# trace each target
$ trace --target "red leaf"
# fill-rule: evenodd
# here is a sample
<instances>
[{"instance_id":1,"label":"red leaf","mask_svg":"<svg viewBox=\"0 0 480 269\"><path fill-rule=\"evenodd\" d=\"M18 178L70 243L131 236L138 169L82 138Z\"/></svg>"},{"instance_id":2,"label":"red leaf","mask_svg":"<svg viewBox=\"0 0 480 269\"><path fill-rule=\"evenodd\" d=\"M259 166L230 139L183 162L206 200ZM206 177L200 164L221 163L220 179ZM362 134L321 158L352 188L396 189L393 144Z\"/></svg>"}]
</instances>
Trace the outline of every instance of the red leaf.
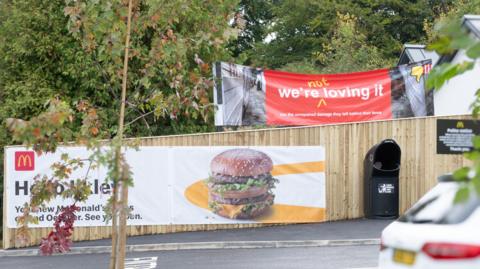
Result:
<instances>
[{"instance_id":1,"label":"red leaf","mask_svg":"<svg viewBox=\"0 0 480 269\"><path fill-rule=\"evenodd\" d=\"M72 242L70 238L74 229L73 226L75 219L75 212L80 209L74 204L63 208L61 212L58 216L54 224L54 229L49 233L47 237L41 239L41 243L39 248L41 255L51 255L54 253L61 253L69 251L71 246Z\"/></svg>"},{"instance_id":2,"label":"red leaf","mask_svg":"<svg viewBox=\"0 0 480 269\"><path fill-rule=\"evenodd\" d=\"M39 138L41 134L41 132L40 128L34 128L32 132L32 133L35 138Z\"/></svg>"}]
</instances>

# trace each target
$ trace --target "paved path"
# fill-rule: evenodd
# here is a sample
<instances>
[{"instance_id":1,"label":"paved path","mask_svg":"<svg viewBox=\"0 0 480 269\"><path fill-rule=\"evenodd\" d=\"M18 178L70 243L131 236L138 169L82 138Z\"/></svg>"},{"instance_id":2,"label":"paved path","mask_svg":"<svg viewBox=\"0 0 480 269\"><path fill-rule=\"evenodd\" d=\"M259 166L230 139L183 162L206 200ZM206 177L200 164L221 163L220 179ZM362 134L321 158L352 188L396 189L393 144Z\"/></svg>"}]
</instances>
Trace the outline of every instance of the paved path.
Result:
<instances>
[{"instance_id":1,"label":"paved path","mask_svg":"<svg viewBox=\"0 0 480 269\"><path fill-rule=\"evenodd\" d=\"M128 245L141 244L176 243L195 242L254 241L286 241L291 240L295 241L302 240L327 240L380 238L380 233L392 220L378 220L358 219L356 220L342 221L312 224L307 224L287 225L256 228L225 230L198 232L185 232L157 235L137 236L128 238ZM99 240L88 242L77 242L74 246L89 246L110 245L111 240Z\"/></svg>"},{"instance_id":2,"label":"paved path","mask_svg":"<svg viewBox=\"0 0 480 269\"><path fill-rule=\"evenodd\" d=\"M381 231L392 221L382 220L371 220L362 219L354 220L312 224L303 224L241 229L195 232L186 232L169 234L129 237L127 251L132 252L140 252L174 250L229 249L288 248L351 246L359 246L378 245ZM109 253L111 240L97 240L95 241L76 242L70 254ZM15 256L31 256L38 255L38 248L23 249L0 251L0 257Z\"/></svg>"},{"instance_id":3,"label":"paved path","mask_svg":"<svg viewBox=\"0 0 480 269\"><path fill-rule=\"evenodd\" d=\"M301 248L228 249L166 251L154 252L129 253L127 263L131 269L152 269L156 268L163 269L226 269L291 269L349 269L353 268L358 269L373 268L377 266L378 252L378 246L341 246L337 247ZM0 258L0 269L36 269L53 268L84 269L95 269L108 268L109 254L80 254L78 255L66 255L47 257L36 256L32 257L8 257Z\"/></svg>"}]
</instances>

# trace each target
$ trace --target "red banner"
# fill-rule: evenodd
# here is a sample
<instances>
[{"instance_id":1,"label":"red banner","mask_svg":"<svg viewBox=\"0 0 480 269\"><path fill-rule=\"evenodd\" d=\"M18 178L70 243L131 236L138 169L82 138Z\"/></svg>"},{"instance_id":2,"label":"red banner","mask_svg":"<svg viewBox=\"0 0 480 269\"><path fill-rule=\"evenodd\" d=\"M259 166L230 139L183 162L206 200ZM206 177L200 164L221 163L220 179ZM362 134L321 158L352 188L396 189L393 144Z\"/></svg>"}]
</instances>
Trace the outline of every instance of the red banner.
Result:
<instances>
[{"instance_id":1,"label":"red banner","mask_svg":"<svg viewBox=\"0 0 480 269\"><path fill-rule=\"evenodd\" d=\"M347 74L323 75L314 75L298 74L267 70L264 71L266 90L266 112L268 125L301 125L320 124L388 119L392 119L391 107L390 78L388 69L381 69L372 71Z\"/></svg>"},{"instance_id":2,"label":"red banner","mask_svg":"<svg viewBox=\"0 0 480 269\"><path fill-rule=\"evenodd\" d=\"M217 63L214 68L215 84L214 98L216 107L215 122L216 126L241 126L264 125L290 126L295 125L310 125L381 120L410 117L422 117L434 114L433 99L433 91L425 91L424 83L431 67L430 60L406 65L402 65L392 68L361 72L338 74L300 74L262 69L228 63Z\"/></svg>"}]
</instances>

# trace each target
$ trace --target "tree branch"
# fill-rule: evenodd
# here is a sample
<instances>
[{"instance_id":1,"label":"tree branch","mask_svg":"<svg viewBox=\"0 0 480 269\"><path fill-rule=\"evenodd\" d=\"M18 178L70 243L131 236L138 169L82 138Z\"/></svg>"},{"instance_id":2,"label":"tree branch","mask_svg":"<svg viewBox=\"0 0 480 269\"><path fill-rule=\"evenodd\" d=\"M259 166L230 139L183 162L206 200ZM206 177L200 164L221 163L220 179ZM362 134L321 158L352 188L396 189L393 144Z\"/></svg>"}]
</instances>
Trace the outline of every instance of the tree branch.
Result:
<instances>
[{"instance_id":1,"label":"tree branch","mask_svg":"<svg viewBox=\"0 0 480 269\"><path fill-rule=\"evenodd\" d=\"M131 121L125 124L125 126L127 126L134 123L135 122L140 119L141 119L145 120L145 122L148 128L150 128L148 124L144 118L149 115L155 112L153 111L149 111L151 112L148 112L139 116Z\"/></svg>"},{"instance_id":2,"label":"tree branch","mask_svg":"<svg viewBox=\"0 0 480 269\"><path fill-rule=\"evenodd\" d=\"M150 112L145 115L140 109L138 109L137 105L126 100L125 103L131 107L132 107L132 109L136 111L140 116L135 119L132 121L126 124L127 127L130 123L131 124L139 119L143 119L142 120L147 128L149 132L150 135L152 135L152 132L149 123L146 121L145 116L147 116L147 115L152 113Z\"/></svg>"}]
</instances>

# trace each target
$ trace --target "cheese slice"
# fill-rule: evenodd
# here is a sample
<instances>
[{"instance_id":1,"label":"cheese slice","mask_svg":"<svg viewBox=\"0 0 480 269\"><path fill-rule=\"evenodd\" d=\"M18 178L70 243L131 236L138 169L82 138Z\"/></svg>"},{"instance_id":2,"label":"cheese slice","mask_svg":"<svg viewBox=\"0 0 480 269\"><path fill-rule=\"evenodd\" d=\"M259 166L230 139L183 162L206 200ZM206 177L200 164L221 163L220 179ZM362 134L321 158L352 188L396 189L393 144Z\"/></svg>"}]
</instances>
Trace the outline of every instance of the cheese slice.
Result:
<instances>
[{"instance_id":1,"label":"cheese slice","mask_svg":"<svg viewBox=\"0 0 480 269\"><path fill-rule=\"evenodd\" d=\"M230 218L234 218L240 214L245 206L246 205L236 205L222 204L218 204L219 207L221 207L220 212L221 210L223 214L228 216Z\"/></svg>"}]
</instances>

